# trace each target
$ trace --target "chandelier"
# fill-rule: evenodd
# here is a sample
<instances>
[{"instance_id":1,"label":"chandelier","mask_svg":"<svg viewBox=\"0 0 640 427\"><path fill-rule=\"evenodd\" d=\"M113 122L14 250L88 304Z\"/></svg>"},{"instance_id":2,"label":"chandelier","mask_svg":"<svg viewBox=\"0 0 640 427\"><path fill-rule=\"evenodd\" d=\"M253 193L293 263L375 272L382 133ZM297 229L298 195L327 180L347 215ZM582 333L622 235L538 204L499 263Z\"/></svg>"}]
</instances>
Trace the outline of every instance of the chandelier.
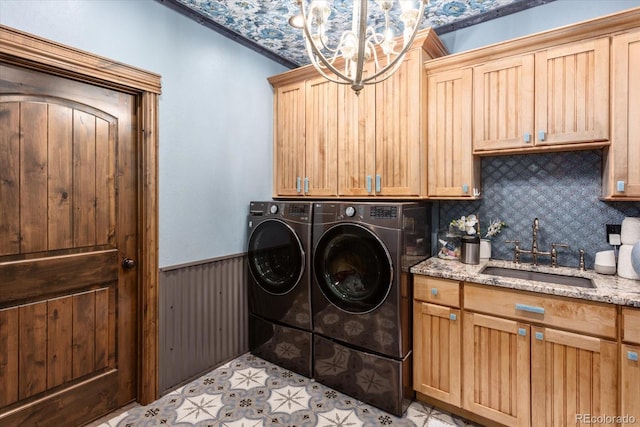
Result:
<instances>
[{"instance_id":1,"label":"chandelier","mask_svg":"<svg viewBox=\"0 0 640 427\"><path fill-rule=\"evenodd\" d=\"M341 34L331 33L331 27L343 18L342 13L331 20L332 11L327 0L296 0L302 12L289 20L291 25L303 29L307 52L312 64L326 79L339 84L349 84L357 95L366 85L378 83L390 77L399 67L416 34L420 20L423 16L426 0L418 0L418 8L414 0L376 0L377 16L369 16L368 4L375 2L366 0L353 0L351 19L351 27L344 30ZM402 43L400 47L393 30L394 26L403 28ZM373 65L372 75L364 75L364 65L370 61ZM392 18L401 22L392 26ZM335 3L345 4L344 0ZM343 60L343 66L338 69Z\"/></svg>"}]
</instances>

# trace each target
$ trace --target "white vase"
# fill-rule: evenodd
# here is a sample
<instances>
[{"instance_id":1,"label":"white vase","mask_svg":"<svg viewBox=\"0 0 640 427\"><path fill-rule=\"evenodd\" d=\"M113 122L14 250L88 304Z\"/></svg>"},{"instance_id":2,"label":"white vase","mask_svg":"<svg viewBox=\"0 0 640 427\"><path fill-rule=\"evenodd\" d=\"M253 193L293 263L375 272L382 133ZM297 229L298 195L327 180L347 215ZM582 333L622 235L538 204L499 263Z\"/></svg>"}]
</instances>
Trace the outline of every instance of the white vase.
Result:
<instances>
[{"instance_id":1,"label":"white vase","mask_svg":"<svg viewBox=\"0 0 640 427\"><path fill-rule=\"evenodd\" d=\"M480 259L483 260L489 259L491 256L491 241L487 239L481 239L480 242Z\"/></svg>"}]
</instances>

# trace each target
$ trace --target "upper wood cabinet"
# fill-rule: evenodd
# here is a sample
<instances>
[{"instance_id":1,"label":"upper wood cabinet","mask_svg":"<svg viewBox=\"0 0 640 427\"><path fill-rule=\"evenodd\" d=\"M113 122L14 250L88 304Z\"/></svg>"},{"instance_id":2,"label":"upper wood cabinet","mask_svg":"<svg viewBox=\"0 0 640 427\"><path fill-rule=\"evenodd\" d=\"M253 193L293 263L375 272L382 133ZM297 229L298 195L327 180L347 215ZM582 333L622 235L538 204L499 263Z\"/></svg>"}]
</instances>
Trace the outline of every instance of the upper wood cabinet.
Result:
<instances>
[{"instance_id":1,"label":"upper wood cabinet","mask_svg":"<svg viewBox=\"0 0 640 427\"><path fill-rule=\"evenodd\" d=\"M301 194L305 169L305 81L283 85L276 88L274 101L275 115L279 118L274 123L274 190L276 194L283 196L297 196Z\"/></svg>"},{"instance_id":2,"label":"upper wood cabinet","mask_svg":"<svg viewBox=\"0 0 640 427\"><path fill-rule=\"evenodd\" d=\"M474 68L474 152L483 154L489 151L510 150L529 150L533 148L538 151L563 148L573 144L593 144L597 147L606 144L609 138L609 36L594 39L567 44L530 53L520 54L487 62Z\"/></svg>"},{"instance_id":3,"label":"upper wood cabinet","mask_svg":"<svg viewBox=\"0 0 640 427\"><path fill-rule=\"evenodd\" d=\"M376 174L375 185L376 195L385 196L402 196L417 197L424 193L423 189L426 188L426 154L425 139L423 134L425 103L424 91L425 85L423 63L425 59L422 49L413 49L407 53L402 64L393 76L376 86L376 107L375 116L376 138Z\"/></svg>"},{"instance_id":4,"label":"upper wood cabinet","mask_svg":"<svg viewBox=\"0 0 640 427\"><path fill-rule=\"evenodd\" d=\"M474 134L473 149L478 150L496 150L530 146L532 142L532 134L534 127L534 54L524 54L492 61L473 67L473 122ZM528 134L529 142L525 142Z\"/></svg>"},{"instance_id":5,"label":"upper wood cabinet","mask_svg":"<svg viewBox=\"0 0 640 427\"><path fill-rule=\"evenodd\" d=\"M535 77L536 112L535 143L541 145L571 144L587 142L609 141L609 73L610 63L609 59L610 37L603 37L595 39L569 44L536 52L535 59L536 72Z\"/></svg>"},{"instance_id":6,"label":"upper wood cabinet","mask_svg":"<svg viewBox=\"0 0 640 427\"><path fill-rule=\"evenodd\" d=\"M611 200L640 200L640 143L640 74L640 29L617 35L612 38L612 95L611 99L612 133L611 145L605 150L603 178L603 198Z\"/></svg>"},{"instance_id":7,"label":"upper wood cabinet","mask_svg":"<svg viewBox=\"0 0 640 427\"><path fill-rule=\"evenodd\" d=\"M309 65L268 79L275 88L274 162L274 197L367 197L376 196L385 197L420 198L426 196L426 80L423 63L428 59L446 54L446 50L432 30L423 30L418 34L399 68L389 79L375 85L368 85L357 96L348 85L341 85L327 81ZM373 68L369 64L364 72L371 73Z\"/></svg>"},{"instance_id":8,"label":"upper wood cabinet","mask_svg":"<svg viewBox=\"0 0 640 427\"><path fill-rule=\"evenodd\" d=\"M327 108L327 105L334 104L337 99L337 85L320 76L306 81L305 86L305 136L304 140L305 154L305 170L303 182L303 189L304 195L319 197L335 196L337 192L337 171L335 166L337 159L337 124L338 110L334 108Z\"/></svg>"},{"instance_id":9,"label":"upper wood cabinet","mask_svg":"<svg viewBox=\"0 0 640 427\"><path fill-rule=\"evenodd\" d=\"M480 191L480 159L472 155L472 72L471 68L438 71L434 73L428 71L428 118L427 122L428 132L428 196L432 198L471 198L476 188Z\"/></svg>"}]
</instances>

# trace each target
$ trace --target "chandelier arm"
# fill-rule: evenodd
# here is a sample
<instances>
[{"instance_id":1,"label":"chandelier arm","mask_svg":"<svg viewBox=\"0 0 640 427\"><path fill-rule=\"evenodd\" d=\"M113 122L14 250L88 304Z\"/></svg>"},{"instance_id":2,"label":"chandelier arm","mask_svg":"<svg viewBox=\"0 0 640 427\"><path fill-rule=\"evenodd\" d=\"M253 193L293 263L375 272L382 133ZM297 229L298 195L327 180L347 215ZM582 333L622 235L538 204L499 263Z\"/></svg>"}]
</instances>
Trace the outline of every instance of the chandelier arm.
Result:
<instances>
[{"instance_id":1,"label":"chandelier arm","mask_svg":"<svg viewBox=\"0 0 640 427\"><path fill-rule=\"evenodd\" d=\"M367 6L368 0L361 0L360 3L359 29L358 52L359 52L356 65L356 70L355 75L352 80L352 88L358 93L363 87L363 81L362 77L364 65L366 39L367 23L368 15L367 11L368 7Z\"/></svg>"},{"instance_id":2,"label":"chandelier arm","mask_svg":"<svg viewBox=\"0 0 640 427\"><path fill-rule=\"evenodd\" d=\"M312 51L315 55L310 55L310 59L312 63L318 72L329 81L340 84L347 84L351 85L352 81L335 67L322 55L312 41L307 38L307 49ZM318 60L319 59L321 63L341 80L329 76L322 68Z\"/></svg>"},{"instance_id":3,"label":"chandelier arm","mask_svg":"<svg viewBox=\"0 0 640 427\"><path fill-rule=\"evenodd\" d=\"M306 44L310 59L317 71L327 79L335 83L344 84L352 84L352 81L335 67L334 67L332 63L337 57L337 52L331 61L327 60L315 43L310 33L307 23L307 15L305 9L303 0L297 0L300 7L302 16L305 23L303 29L306 41ZM322 64L334 74L342 81L329 77L317 61L319 59L322 63ZM333 49L327 49L331 51Z\"/></svg>"},{"instance_id":4,"label":"chandelier arm","mask_svg":"<svg viewBox=\"0 0 640 427\"><path fill-rule=\"evenodd\" d=\"M363 84L369 84L377 82L375 79L380 76L392 70L389 74L393 74L399 67L407 52L413 43L413 42L418 31L418 25L417 22L409 40L405 43L403 48L397 56L388 64L381 70L367 78L363 80ZM420 5L419 16L423 16L425 5L426 0L421 0ZM387 77L379 81L386 80Z\"/></svg>"}]
</instances>

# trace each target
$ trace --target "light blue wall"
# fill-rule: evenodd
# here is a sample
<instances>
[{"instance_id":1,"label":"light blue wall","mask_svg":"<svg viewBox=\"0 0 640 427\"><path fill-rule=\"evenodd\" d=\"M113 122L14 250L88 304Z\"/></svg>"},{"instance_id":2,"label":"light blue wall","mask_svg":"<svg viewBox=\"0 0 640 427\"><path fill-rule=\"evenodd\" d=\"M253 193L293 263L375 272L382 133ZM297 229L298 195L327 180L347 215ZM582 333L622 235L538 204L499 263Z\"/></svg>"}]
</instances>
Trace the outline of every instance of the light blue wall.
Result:
<instances>
[{"instance_id":1,"label":"light blue wall","mask_svg":"<svg viewBox=\"0 0 640 427\"><path fill-rule=\"evenodd\" d=\"M253 199L270 199L272 191L272 175L273 105L272 90L266 78L287 70L283 66L238 44L152 0L64 0L47 1L0 0L0 23L33 34L160 74L162 78L162 94L160 100L159 197L160 213L160 266L167 266L243 252L245 244L245 218L249 201Z\"/></svg>"},{"instance_id":2,"label":"light blue wall","mask_svg":"<svg viewBox=\"0 0 640 427\"><path fill-rule=\"evenodd\" d=\"M439 36L451 54L457 53L524 36L624 10L640 6L640 0L557 0L552 2L499 18Z\"/></svg>"}]
</instances>

